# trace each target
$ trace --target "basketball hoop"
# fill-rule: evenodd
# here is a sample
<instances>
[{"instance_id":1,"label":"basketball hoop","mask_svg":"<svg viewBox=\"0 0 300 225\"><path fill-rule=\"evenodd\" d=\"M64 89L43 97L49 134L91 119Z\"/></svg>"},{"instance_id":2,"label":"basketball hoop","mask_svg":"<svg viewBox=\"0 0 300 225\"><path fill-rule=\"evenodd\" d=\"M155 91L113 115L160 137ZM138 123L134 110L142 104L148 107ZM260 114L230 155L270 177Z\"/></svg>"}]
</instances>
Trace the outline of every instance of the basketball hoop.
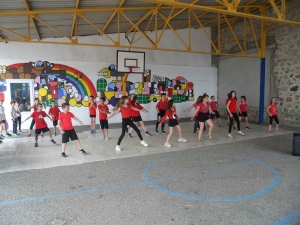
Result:
<instances>
[{"instance_id":1,"label":"basketball hoop","mask_svg":"<svg viewBox=\"0 0 300 225\"><path fill-rule=\"evenodd\" d=\"M131 73L135 71L141 67L135 66L127 66L129 69L129 73Z\"/></svg>"}]
</instances>

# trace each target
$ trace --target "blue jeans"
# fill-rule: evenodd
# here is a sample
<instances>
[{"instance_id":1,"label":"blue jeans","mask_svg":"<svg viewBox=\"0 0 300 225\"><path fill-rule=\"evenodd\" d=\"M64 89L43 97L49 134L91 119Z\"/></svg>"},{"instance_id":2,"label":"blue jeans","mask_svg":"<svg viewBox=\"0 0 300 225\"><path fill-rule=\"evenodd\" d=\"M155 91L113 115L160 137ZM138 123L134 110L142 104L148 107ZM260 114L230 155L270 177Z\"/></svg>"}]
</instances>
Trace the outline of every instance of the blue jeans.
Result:
<instances>
[{"instance_id":1,"label":"blue jeans","mask_svg":"<svg viewBox=\"0 0 300 225\"><path fill-rule=\"evenodd\" d=\"M17 125L18 121L17 123L18 119L16 117L14 121L13 119L13 134L17 134Z\"/></svg>"}]
</instances>

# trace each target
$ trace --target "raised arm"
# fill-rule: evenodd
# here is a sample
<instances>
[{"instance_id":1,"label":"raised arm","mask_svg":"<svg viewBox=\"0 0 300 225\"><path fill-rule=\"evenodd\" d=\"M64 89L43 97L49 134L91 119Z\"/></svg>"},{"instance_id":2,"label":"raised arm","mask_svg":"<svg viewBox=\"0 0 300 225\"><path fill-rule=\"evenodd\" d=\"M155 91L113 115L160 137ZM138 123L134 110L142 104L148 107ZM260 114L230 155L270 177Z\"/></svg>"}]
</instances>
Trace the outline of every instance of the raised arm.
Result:
<instances>
[{"instance_id":1,"label":"raised arm","mask_svg":"<svg viewBox=\"0 0 300 225\"><path fill-rule=\"evenodd\" d=\"M78 118L74 116L73 119L80 123L82 125L83 125L82 121L78 119Z\"/></svg>"},{"instance_id":2,"label":"raised arm","mask_svg":"<svg viewBox=\"0 0 300 225\"><path fill-rule=\"evenodd\" d=\"M22 124L23 123L32 117L30 116L28 117L24 120L23 120Z\"/></svg>"},{"instance_id":3,"label":"raised arm","mask_svg":"<svg viewBox=\"0 0 300 225\"><path fill-rule=\"evenodd\" d=\"M193 108L195 107L193 105L189 107L182 111L184 112L188 111L188 112Z\"/></svg>"},{"instance_id":4,"label":"raised arm","mask_svg":"<svg viewBox=\"0 0 300 225\"><path fill-rule=\"evenodd\" d=\"M109 117L107 118L109 119L116 115L116 114L120 112L121 109L119 107L118 110L117 110Z\"/></svg>"}]
</instances>

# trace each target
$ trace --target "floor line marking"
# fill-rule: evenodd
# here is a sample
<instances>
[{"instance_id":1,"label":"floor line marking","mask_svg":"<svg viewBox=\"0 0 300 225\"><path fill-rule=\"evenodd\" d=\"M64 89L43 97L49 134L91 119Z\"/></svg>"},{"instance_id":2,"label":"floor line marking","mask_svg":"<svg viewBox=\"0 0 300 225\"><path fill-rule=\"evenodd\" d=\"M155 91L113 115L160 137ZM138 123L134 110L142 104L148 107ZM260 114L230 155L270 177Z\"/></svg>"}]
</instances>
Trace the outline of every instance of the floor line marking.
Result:
<instances>
[{"instance_id":1,"label":"floor line marking","mask_svg":"<svg viewBox=\"0 0 300 225\"><path fill-rule=\"evenodd\" d=\"M33 201L37 201L47 199L63 197L84 194L110 190L123 188L128 187L133 187L135 186L149 184L147 181L142 181L138 182L126 183L112 186L102 187L97 188L78 191L61 193L34 197L19 199L0 202L0 206L2 206L21 203ZM274 158L280 158L278 157L271 157L269 158L264 158L257 160L253 160L249 161L222 167L211 169L206 170L195 173L178 175L179 176L174 176L163 178L159 178L151 181L155 182L174 179L190 176L203 173L208 173L232 168L246 164L250 164L254 162L258 163L262 161L270 160ZM210 155L212 156L217 154L179 154L182 155L187 155L191 156L196 155ZM174 156L173 156L166 158L159 160L161 161L166 161L166 159L178 158L178 155ZM244 158L238 156L234 156L234 158L242 159L246 160L248 159ZM229 156L231 155L223 154L221 155L225 156Z\"/></svg>"}]
</instances>

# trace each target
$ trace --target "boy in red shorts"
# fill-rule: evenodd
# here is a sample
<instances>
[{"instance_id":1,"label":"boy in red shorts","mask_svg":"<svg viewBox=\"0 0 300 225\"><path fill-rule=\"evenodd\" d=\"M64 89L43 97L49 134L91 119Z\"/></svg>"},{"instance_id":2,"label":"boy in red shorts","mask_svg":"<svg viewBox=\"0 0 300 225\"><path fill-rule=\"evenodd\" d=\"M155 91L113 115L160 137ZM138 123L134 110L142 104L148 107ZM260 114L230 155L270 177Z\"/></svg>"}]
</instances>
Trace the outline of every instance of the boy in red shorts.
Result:
<instances>
[{"instance_id":1,"label":"boy in red shorts","mask_svg":"<svg viewBox=\"0 0 300 225\"><path fill-rule=\"evenodd\" d=\"M52 118L54 130L54 136L56 136L56 127L58 124L58 118L60 113L61 113L58 107L56 106L55 101L52 101L51 104L51 108L50 108L48 113Z\"/></svg>"},{"instance_id":2,"label":"boy in red shorts","mask_svg":"<svg viewBox=\"0 0 300 225\"><path fill-rule=\"evenodd\" d=\"M32 117L34 120L36 125L35 134L35 142L34 147L38 147L38 136L39 134L48 132L49 136L51 140L50 141L54 144L56 144L57 143L53 140L51 132L48 127L46 122L45 122L44 118L47 117L51 120L53 119L43 111L42 112L43 106L41 103L37 103L36 106L36 111L32 113L29 117L25 119L22 123L24 123L24 122Z\"/></svg>"},{"instance_id":3,"label":"boy in red shorts","mask_svg":"<svg viewBox=\"0 0 300 225\"><path fill-rule=\"evenodd\" d=\"M72 122L72 118L77 121L82 125L83 123L77 118L72 114L74 113L69 112L69 104L65 103L63 103L62 106L62 112L59 116L58 122L58 126L62 135L62 157L66 157L65 151L67 142L69 142L69 139L76 142L77 147L78 147L80 152L84 154L86 153L82 148L81 144L73 127Z\"/></svg>"}]
</instances>

